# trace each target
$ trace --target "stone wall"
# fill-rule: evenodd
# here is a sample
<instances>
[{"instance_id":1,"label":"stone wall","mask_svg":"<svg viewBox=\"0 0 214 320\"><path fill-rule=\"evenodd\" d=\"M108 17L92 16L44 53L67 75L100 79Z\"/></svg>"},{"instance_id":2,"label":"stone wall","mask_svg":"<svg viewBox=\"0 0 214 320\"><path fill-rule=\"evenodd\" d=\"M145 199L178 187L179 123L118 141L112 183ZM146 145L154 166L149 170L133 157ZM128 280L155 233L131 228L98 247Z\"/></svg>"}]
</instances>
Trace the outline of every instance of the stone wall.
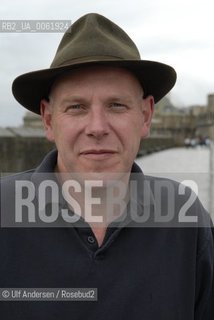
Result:
<instances>
[{"instance_id":1,"label":"stone wall","mask_svg":"<svg viewBox=\"0 0 214 320\"><path fill-rule=\"evenodd\" d=\"M46 140L46 138L40 134L34 135L29 133L28 137L26 130L24 135L15 134L13 130L4 129L6 130L0 130L0 148L1 152L0 165L0 171L4 176L4 174L18 172L30 169L35 167L39 164L46 153L50 150L54 148L54 145Z\"/></svg>"},{"instance_id":2,"label":"stone wall","mask_svg":"<svg viewBox=\"0 0 214 320\"><path fill-rule=\"evenodd\" d=\"M2 152L0 167L0 171L3 173L17 172L30 169L35 167L39 164L46 153L54 147L54 146L49 143L43 138L23 138L18 137L14 138L10 138L0 139L0 148Z\"/></svg>"},{"instance_id":3,"label":"stone wall","mask_svg":"<svg viewBox=\"0 0 214 320\"><path fill-rule=\"evenodd\" d=\"M166 149L171 148L176 146L176 144L173 138L172 137L158 136L151 136L141 141L140 147L139 149L138 156L142 156L147 154L160 151Z\"/></svg>"}]
</instances>

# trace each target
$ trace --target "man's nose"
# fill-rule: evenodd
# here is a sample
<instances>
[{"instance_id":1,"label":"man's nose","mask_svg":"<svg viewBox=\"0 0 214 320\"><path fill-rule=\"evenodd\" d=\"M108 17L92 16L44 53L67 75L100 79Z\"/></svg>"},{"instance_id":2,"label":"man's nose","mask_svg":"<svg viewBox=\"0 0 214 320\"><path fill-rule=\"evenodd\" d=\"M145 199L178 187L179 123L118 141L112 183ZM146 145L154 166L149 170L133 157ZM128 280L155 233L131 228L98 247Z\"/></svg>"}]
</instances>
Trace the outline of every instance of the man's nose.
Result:
<instances>
[{"instance_id":1,"label":"man's nose","mask_svg":"<svg viewBox=\"0 0 214 320\"><path fill-rule=\"evenodd\" d=\"M109 131L109 128L108 117L104 109L100 108L94 108L94 109L90 111L87 124L85 131L88 136L92 136L98 139L102 138L103 136L108 135Z\"/></svg>"}]
</instances>

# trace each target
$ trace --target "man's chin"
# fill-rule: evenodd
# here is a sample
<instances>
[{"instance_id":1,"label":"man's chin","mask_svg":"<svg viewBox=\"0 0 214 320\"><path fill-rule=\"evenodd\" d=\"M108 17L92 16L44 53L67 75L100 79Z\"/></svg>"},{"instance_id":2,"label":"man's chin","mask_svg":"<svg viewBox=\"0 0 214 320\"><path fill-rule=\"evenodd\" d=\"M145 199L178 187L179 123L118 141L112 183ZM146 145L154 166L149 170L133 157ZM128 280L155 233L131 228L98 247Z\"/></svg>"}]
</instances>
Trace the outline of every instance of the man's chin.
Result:
<instances>
[{"instance_id":1,"label":"man's chin","mask_svg":"<svg viewBox=\"0 0 214 320\"><path fill-rule=\"evenodd\" d=\"M119 172L104 172L90 171L92 172L87 172L75 173L74 177L72 174L74 180L76 178L81 184L85 184L86 181L100 181L100 185L101 183L103 187L107 187L113 185L119 181L123 181L123 182L127 183L129 178L129 173Z\"/></svg>"},{"instance_id":2,"label":"man's chin","mask_svg":"<svg viewBox=\"0 0 214 320\"><path fill-rule=\"evenodd\" d=\"M58 179L59 177L61 181L74 180L84 185L86 180L87 181L102 181L104 187L105 186L115 183L115 181L127 181L129 180L125 178L130 175L129 174L129 173L120 172L116 172L102 171L103 172L97 171L88 171L86 172L70 172L64 173L66 172L61 173L59 172L57 173Z\"/></svg>"}]
</instances>

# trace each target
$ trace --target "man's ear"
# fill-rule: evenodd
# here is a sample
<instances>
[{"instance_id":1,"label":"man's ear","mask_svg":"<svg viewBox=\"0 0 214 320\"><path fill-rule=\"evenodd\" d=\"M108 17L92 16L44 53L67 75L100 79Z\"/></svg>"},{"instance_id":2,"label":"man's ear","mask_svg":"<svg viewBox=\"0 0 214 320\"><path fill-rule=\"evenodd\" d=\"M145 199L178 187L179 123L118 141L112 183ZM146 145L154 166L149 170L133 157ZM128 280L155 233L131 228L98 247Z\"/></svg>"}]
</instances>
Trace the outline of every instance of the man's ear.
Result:
<instances>
[{"instance_id":1,"label":"man's ear","mask_svg":"<svg viewBox=\"0 0 214 320\"><path fill-rule=\"evenodd\" d=\"M144 138L148 136L150 132L151 123L154 110L154 99L152 95L148 96L144 99L143 100L142 104L143 120L142 134L141 137Z\"/></svg>"},{"instance_id":2,"label":"man's ear","mask_svg":"<svg viewBox=\"0 0 214 320\"><path fill-rule=\"evenodd\" d=\"M50 102L45 99L42 99L40 103L40 111L44 127L46 136L49 141L54 142L54 135L52 125L52 117L53 112L52 108L53 108L50 104Z\"/></svg>"}]
</instances>

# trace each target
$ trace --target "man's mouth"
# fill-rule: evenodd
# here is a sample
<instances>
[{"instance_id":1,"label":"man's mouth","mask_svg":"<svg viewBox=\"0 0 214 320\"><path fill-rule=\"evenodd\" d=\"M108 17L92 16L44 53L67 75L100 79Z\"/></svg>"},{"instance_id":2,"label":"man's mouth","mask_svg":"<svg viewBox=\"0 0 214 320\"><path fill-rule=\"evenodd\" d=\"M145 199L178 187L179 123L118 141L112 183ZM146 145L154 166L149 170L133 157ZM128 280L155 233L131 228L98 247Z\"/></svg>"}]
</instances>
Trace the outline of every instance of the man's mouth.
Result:
<instances>
[{"instance_id":1,"label":"man's mouth","mask_svg":"<svg viewBox=\"0 0 214 320\"><path fill-rule=\"evenodd\" d=\"M116 154L116 152L115 150L105 149L87 149L89 150L85 150L81 152L80 151L80 155L86 157L86 158L95 159L103 159L108 158L115 154Z\"/></svg>"}]
</instances>

